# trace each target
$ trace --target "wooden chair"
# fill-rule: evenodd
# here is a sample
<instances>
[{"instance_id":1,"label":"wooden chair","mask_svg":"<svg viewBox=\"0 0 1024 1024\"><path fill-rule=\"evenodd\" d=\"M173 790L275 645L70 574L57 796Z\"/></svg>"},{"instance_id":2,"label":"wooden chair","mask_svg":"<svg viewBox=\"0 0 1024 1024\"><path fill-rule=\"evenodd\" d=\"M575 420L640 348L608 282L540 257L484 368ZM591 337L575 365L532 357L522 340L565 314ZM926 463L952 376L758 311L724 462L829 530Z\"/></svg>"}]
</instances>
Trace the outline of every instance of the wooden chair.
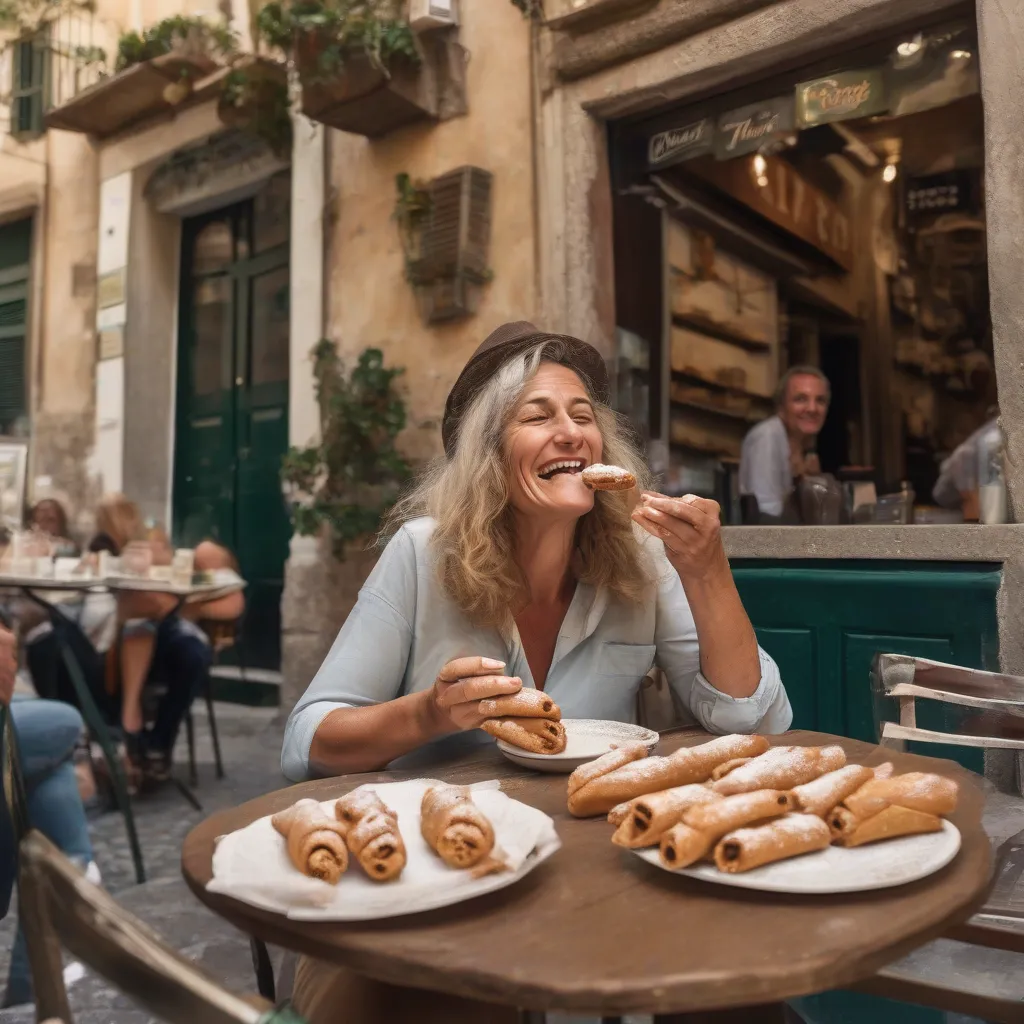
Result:
<instances>
[{"instance_id":1,"label":"wooden chair","mask_svg":"<svg viewBox=\"0 0 1024 1024\"><path fill-rule=\"evenodd\" d=\"M940 940L889 966L858 988L869 993L1007 1024L1021 1020L1024 995L1024 831L1005 841L997 851L993 887L983 908ZM872 664L871 680L877 738L883 746L900 749L908 742L994 750L1024 751L1024 679L894 654L878 654ZM942 715L931 714L951 731L918 725L918 702L923 699L942 709Z\"/></svg>"},{"instance_id":2,"label":"wooden chair","mask_svg":"<svg viewBox=\"0 0 1024 1024\"><path fill-rule=\"evenodd\" d=\"M62 946L148 1011L171 1024L303 1024L302 1019L286 1006L278 1008L258 997L241 998L223 989L217 982L163 942L150 928L120 907L107 893L87 881L82 873L41 834L31 830L20 846L20 897L28 907L23 922L37 996L37 1020L52 1018L72 1024L72 1017L63 980Z\"/></svg>"}]
</instances>

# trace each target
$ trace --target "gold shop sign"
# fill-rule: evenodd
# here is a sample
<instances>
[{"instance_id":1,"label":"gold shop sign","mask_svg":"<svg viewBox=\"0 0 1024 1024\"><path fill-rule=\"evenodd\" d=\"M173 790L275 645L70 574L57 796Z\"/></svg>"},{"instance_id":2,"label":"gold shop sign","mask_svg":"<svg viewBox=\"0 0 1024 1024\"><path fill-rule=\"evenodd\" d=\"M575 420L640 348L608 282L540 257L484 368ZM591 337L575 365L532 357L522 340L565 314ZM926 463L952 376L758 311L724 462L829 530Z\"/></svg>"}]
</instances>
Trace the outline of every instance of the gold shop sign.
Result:
<instances>
[{"instance_id":1,"label":"gold shop sign","mask_svg":"<svg viewBox=\"0 0 1024 1024\"><path fill-rule=\"evenodd\" d=\"M796 117L798 126L805 128L827 123L874 115L885 111L888 106L883 73L879 68L858 71L842 72L825 77L801 83L796 88Z\"/></svg>"}]
</instances>

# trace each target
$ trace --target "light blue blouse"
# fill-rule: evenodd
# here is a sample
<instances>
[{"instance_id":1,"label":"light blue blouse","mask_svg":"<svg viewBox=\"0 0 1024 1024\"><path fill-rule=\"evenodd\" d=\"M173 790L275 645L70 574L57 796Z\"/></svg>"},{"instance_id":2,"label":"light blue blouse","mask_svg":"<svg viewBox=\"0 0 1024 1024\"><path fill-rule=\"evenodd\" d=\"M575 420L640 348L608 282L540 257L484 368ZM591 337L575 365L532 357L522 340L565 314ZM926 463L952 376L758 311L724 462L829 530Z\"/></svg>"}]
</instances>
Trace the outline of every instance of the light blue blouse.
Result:
<instances>
[{"instance_id":1,"label":"light blue blouse","mask_svg":"<svg viewBox=\"0 0 1024 1024\"><path fill-rule=\"evenodd\" d=\"M453 658L477 655L506 661L506 674L522 678L525 687L535 685L515 626L509 634L474 626L444 593L437 580L429 544L434 521L424 518L407 523L387 545L318 673L287 719L282 755L282 772L296 782L308 776L310 744L325 715L338 708L370 706L431 687L442 667ZM644 539L656 568L649 599L633 604L614 599L605 589L579 583L558 636L544 691L561 706L563 717L635 721L637 689L655 662L664 672L680 702L698 724L714 733L784 732L790 725L793 714L775 662L760 650L761 681L750 698L733 698L713 688L700 672L696 627L679 578L668 562L660 543ZM471 735L490 743L488 735L476 730Z\"/></svg>"}]
</instances>

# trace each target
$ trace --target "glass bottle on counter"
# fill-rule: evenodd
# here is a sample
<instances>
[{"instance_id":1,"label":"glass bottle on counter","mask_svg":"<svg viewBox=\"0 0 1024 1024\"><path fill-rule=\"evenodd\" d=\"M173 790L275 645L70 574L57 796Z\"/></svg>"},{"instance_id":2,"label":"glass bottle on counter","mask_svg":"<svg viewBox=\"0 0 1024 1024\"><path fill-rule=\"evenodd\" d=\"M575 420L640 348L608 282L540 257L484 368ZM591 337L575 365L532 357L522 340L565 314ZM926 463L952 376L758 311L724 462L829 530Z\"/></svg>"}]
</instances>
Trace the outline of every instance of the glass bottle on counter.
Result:
<instances>
[{"instance_id":1,"label":"glass bottle on counter","mask_svg":"<svg viewBox=\"0 0 1024 1024\"><path fill-rule=\"evenodd\" d=\"M984 431L978 441L978 489L980 522L984 524L1001 524L1007 522L1007 495L1004 472L1003 453L1003 439L998 420L994 420Z\"/></svg>"}]
</instances>

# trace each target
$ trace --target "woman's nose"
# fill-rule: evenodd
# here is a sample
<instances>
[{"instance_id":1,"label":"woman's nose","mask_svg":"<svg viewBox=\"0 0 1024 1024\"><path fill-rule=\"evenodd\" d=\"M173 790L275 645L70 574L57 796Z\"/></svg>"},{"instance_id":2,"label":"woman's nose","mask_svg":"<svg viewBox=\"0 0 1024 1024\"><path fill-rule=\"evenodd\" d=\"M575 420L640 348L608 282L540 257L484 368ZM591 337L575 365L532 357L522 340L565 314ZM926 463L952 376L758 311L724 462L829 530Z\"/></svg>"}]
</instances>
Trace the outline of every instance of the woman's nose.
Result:
<instances>
[{"instance_id":1,"label":"woman's nose","mask_svg":"<svg viewBox=\"0 0 1024 1024\"><path fill-rule=\"evenodd\" d=\"M569 416L560 417L556 423L556 441L578 444L582 439L583 434L579 425Z\"/></svg>"}]
</instances>

